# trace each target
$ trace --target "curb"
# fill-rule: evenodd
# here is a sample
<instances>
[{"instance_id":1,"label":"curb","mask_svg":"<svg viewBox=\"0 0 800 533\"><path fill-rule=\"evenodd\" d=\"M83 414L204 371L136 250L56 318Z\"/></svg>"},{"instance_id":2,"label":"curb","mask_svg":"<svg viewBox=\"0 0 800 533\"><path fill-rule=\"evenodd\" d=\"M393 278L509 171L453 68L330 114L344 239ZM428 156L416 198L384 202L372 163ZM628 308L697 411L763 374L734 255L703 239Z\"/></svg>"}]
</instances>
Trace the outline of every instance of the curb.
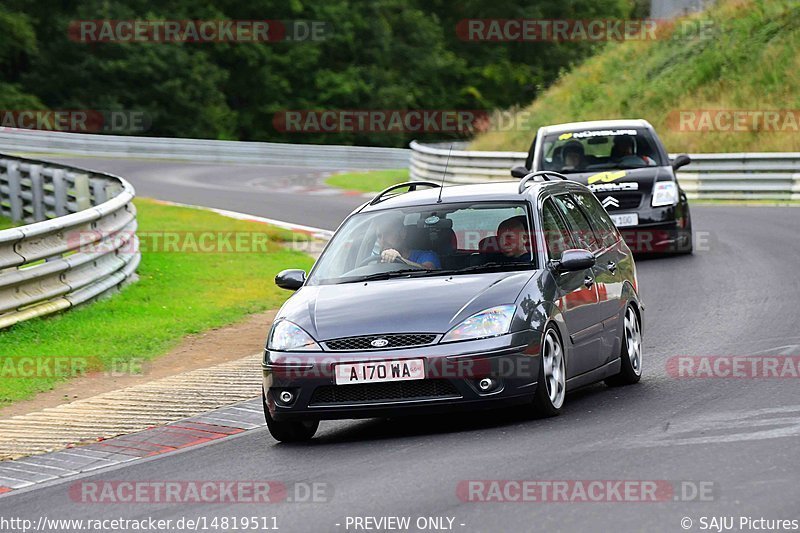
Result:
<instances>
[{"instance_id":1,"label":"curb","mask_svg":"<svg viewBox=\"0 0 800 533\"><path fill-rule=\"evenodd\" d=\"M161 204L212 212L229 218L259 223L267 224L297 232L303 233L322 240L329 240L334 233L334 231L286 222L234 211L208 207L154 199L152 200Z\"/></svg>"},{"instance_id":2,"label":"curb","mask_svg":"<svg viewBox=\"0 0 800 533\"><path fill-rule=\"evenodd\" d=\"M17 490L117 465L155 456L162 455L224 439L266 426L260 398L255 398L198 415L171 422L164 426L156 427L91 444L0 463L0 498L11 495Z\"/></svg>"},{"instance_id":3,"label":"curb","mask_svg":"<svg viewBox=\"0 0 800 533\"><path fill-rule=\"evenodd\" d=\"M216 410L250 399L259 394L262 380L260 365L263 355L259 353L239 359L181 373L35 412L0 420L0 458L11 460L61 449L75 445L95 443L191 417L203 416L208 410ZM224 425L226 418L215 421L210 419L209 424ZM9 463L0 461L0 470Z\"/></svg>"}]
</instances>

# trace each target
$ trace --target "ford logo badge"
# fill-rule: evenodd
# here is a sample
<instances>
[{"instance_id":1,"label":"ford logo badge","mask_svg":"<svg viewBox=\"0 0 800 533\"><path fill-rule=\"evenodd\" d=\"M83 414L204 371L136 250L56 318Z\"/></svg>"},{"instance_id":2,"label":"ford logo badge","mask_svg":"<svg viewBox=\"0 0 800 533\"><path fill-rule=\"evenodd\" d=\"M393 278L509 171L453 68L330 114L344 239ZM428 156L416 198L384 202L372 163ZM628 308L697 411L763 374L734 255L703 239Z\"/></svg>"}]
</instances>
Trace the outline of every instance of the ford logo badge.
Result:
<instances>
[{"instance_id":1,"label":"ford logo badge","mask_svg":"<svg viewBox=\"0 0 800 533\"><path fill-rule=\"evenodd\" d=\"M379 348L387 346L390 342L386 339L382 338L378 338L371 341L370 345L376 348Z\"/></svg>"}]
</instances>

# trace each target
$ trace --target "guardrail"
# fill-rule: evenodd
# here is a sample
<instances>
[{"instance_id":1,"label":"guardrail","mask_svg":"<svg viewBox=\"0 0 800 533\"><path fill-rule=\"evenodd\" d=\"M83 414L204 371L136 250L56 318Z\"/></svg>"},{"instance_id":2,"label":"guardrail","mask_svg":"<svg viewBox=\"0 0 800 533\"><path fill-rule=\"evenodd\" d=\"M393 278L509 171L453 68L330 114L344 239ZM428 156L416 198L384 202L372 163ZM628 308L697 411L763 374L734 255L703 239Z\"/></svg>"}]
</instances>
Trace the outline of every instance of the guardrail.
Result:
<instances>
[{"instance_id":1,"label":"guardrail","mask_svg":"<svg viewBox=\"0 0 800 533\"><path fill-rule=\"evenodd\" d=\"M729 154L689 154L693 163L682 168L677 174L680 184L690 199L779 200L800 200L800 153L733 153ZM453 144L445 180L450 183L473 183L494 180L512 180L509 171L512 166L523 165L527 154L523 152L488 152L463 150L464 143ZM412 180L442 180L450 144L424 145L412 140L411 149L410 175Z\"/></svg>"},{"instance_id":2,"label":"guardrail","mask_svg":"<svg viewBox=\"0 0 800 533\"><path fill-rule=\"evenodd\" d=\"M408 166L410 153L409 149L372 147L275 143L123 136L54 132L6 128L0 128L0 151L28 154L50 154L85 155L101 157L129 157L153 160L178 160L199 162L266 164L287 166L325 168L335 170L364 169L389 169L404 168Z\"/></svg>"},{"instance_id":3,"label":"guardrail","mask_svg":"<svg viewBox=\"0 0 800 533\"><path fill-rule=\"evenodd\" d=\"M31 318L61 311L92 300L117 289L124 283L135 280L135 271L141 258L138 248L136 211L132 201L135 195L133 187L123 179L109 174L84 170L78 168L0 154L0 214L25 225L0 231L0 329Z\"/></svg>"}]
</instances>

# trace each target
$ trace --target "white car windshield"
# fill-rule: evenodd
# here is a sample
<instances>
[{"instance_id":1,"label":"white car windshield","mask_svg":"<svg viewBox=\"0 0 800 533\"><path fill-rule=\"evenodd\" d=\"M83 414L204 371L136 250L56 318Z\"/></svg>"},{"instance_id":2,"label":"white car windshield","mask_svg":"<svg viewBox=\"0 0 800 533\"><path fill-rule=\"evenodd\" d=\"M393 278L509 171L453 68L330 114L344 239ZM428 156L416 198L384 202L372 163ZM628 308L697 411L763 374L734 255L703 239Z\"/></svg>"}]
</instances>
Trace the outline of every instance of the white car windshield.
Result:
<instances>
[{"instance_id":1,"label":"white car windshield","mask_svg":"<svg viewBox=\"0 0 800 533\"><path fill-rule=\"evenodd\" d=\"M357 214L349 218L338 231L310 274L308 285L329 284L407 276L431 276L484 271L495 269L524 269L535 268L535 256L532 251L529 217L524 202L440 204L390 209Z\"/></svg>"}]
</instances>

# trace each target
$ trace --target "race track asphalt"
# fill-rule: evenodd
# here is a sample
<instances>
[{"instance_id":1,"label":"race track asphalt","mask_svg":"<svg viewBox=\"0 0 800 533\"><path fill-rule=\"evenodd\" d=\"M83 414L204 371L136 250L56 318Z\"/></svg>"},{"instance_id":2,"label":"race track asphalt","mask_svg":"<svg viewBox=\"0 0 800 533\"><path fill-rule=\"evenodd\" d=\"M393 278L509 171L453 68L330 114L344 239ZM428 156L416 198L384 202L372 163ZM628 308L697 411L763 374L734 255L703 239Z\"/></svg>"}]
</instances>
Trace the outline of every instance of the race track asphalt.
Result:
<instances>
[{"instance_id":1,"label":"race track asphalt","mask_svg":"<svg viewBox=\"0 0 800 533\"><path fill-rule=\"evenodd\" d=\"M800 212L797 208L696 206L691 210L699 248L693 256L638 260L639 279L646 308L644 378L638 385L614 389L598 384L568 395L562 416L550 419L531 419L524 410L492 411L455 416L381 420L323 422L315 439L307 445L277 444L264 428L223 441L85 476L80 480L277 480L288 483L327 482L330 502L264 504L90 504L73 502L67 493L73 479L0 498L0 516L68 518L164 518L228 516L276 516L281 532L346 531L347 516L398 516L454 518L453 531L683 531L681 519L691 518L691 530L700 530L702 517L733 517L800 519L800 381L793 379L674 378L667 370L667 361L673 356L800 356L799 310ZM332 230L361 199L344 196L306 196L271 190L247 190L248 179L280 180L287 175L309 175L308 169L209 166L86 159L75 163L114 172L132 181L140 195L227 208ZM714 486L708 501L528 503L479 503L460 500L456 488L462 480L662 480Z\"/></svg>"}]
</instances>

